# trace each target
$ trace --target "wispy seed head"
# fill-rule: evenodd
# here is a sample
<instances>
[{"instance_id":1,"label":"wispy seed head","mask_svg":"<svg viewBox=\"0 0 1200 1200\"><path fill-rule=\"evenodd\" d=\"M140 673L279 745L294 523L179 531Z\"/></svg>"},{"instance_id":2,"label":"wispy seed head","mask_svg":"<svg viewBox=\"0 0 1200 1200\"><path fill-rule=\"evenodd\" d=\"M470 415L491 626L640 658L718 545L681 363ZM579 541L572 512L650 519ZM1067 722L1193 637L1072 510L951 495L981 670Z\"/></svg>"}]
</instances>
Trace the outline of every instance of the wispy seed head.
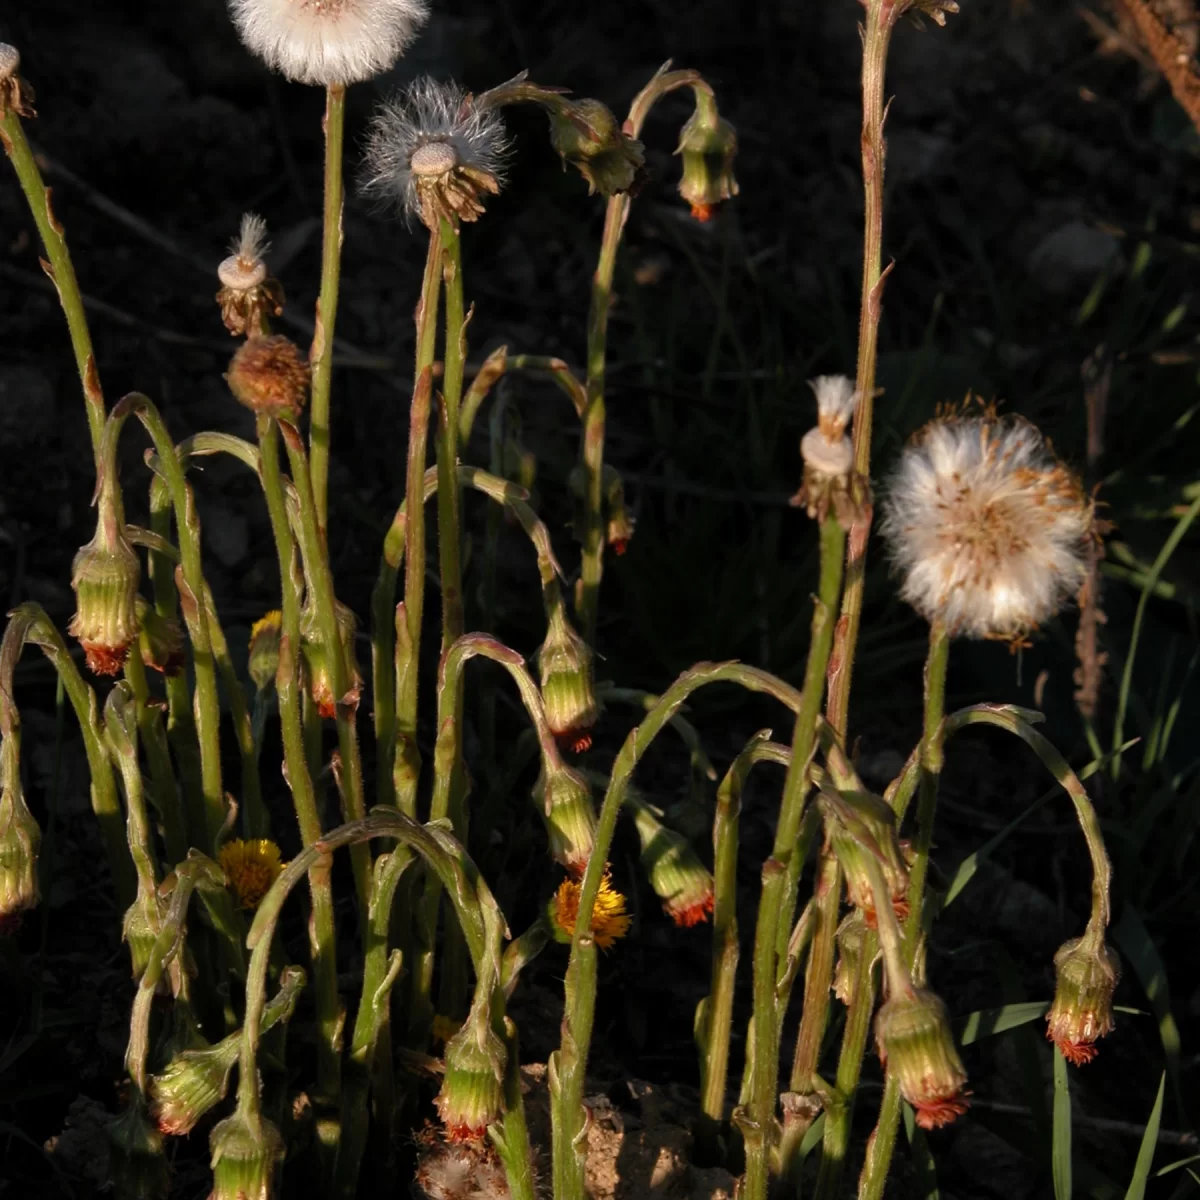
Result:
<instances>
[{"instance_id":1,"label":"wispy seed head","mask_svg":"<svg viewBox=\"0 0 1200 1200\"><path fill-rule=\"evenodd\" d=\"M230 256L223 260L218 267L218 276L224 287L243 291L258 286L267 278L267 268L263 259L270 246L266 239L267 229L265 219L253 213L245 213L242 217L239 234L230 245Z\"/></svg>"},{"instance_id":2,"label":"wispy seed head","mask_svg":"<svg viewBox=\"0 0 1200 1200\"><path fill-rule=\"evenodd\" d=\"M20 55L16 47L6 43L0 43L0 81L4 81L15 77L20 67Z\"/></svg>"},{"instance_id":3,"label":"wispy seed head","mask_svg":"<svg viewBox=\"0 0 1200 1200\"><path fill-rule=\"evenodd\" d=\"M1056 614L1079 590L1085 579L1093 527L1093 506L1076 476L1057 459L1040 431L1024 419L984 414L943 416L926 425L904 449L886 485L881 531L888 543L895 568L902 577L901 594L926 620L942 622L951 634L1018 640Z\"/></svg>"},{"instance_id":4,"label":"wispy seed head","mask_svg":"<svg viewBox=\"0 0 1200 1200\"><path fill-rule=\"evenodd\" d=\"M345 85L366 80L391 68L411 43L429 15L428 0L229 0L232 18L246 46L270 66L294 81L320 85Z\"/></svg>"}]
</instances>

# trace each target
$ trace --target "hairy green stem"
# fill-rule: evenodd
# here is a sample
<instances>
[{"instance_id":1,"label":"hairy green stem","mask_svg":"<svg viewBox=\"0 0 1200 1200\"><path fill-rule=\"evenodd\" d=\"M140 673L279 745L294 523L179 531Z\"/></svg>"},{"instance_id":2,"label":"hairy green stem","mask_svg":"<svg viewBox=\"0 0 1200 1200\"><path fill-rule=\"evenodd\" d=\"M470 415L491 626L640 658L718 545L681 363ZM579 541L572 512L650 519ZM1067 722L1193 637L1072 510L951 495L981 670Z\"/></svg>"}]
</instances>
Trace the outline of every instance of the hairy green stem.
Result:
<instances>
[{"instance_id":1,"label":"hairy green stem","mask_svg":"<svg viewBox=\"0 0 1200 1200\"><path fill-rule=\"evenodd\" d=\"M322 270L310 359L312 370L310 424L310 451L313 495L319 525L324 530L327 524L327 498L330 443L330 408L335 325L337 313L343 233L343 157L345 102L345 87L341 84L329 84L326 93L326 108L323 123L325 146Z\"/></svg>"},{"instance_id":2,"label":"hairy green stem","mask_svg":"<svg viewBox=\"0 0 1200 1200\"><path fill-rule=\"evenodd\" d=\"M49 259L41 264L55 286L66 319L78 373L81 381L94 457L99 462L105 422L105 404L83 303L64 231L51 207L51 190L45 186L18 114L11 109L0 116L0 142L11 161Z\"/></svg>"},{"instance_id":3,"label":"hairy green stem","mask_svg":"<svg viewBox=\"0 0 1200 1200\"><path fill-rule=\"evenodd\" d=\"M322 837L320 818L304 745L300 674L300 593L293 567L296 551L288 518L275 421L261 415L258 419L261 476L279 563L281 587L281 625L280 654L276 681L285 763L302 842L308 850ZM333 1106L339 1097L342 1014L337 988L334 914L329 861L316 859L309 874L312 913L309 928L318 1029L317 1050L317 1090L320 1101Z\"/></svg>"}]
</instances>

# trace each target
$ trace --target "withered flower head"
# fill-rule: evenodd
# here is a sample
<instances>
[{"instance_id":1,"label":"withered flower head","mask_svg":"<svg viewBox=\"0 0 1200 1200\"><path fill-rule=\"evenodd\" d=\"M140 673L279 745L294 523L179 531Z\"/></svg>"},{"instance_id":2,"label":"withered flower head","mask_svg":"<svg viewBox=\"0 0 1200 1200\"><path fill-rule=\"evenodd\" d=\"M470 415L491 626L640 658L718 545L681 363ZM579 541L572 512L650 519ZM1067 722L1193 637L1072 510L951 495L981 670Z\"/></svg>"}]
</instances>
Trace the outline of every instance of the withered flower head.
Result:
<instances>
[{"instance_id":1,"label":"withered flower head","mask_svg":"<svg viewBox=\"0 0 1200 1200\"><path fill-rule=\"evenodd\" d=\"M391 68L409 46L430 14L427 0L230 0L231 15L245 45L268 65L294 81L319 85L346 85L366 80Z\"/></svg>"},{"instance_id":2,"label":"withered flower head","mask_svg":"<svg viewBox=\"0 0 1200 1200\"><path fill-rule=\"evenodd\" d=\"M284 1156L285 1146L278 1129L268 1119L246 1113L239 1109L213 1127L210 1139L213 1185L209 1200L271 1200L275 1193L274 1183L277 1166Z\"/></svg>"},{"instance_id":3,"label":"withered flower head","mask_svg":"<svg viewBox=\"0 0 1200 1200\"><path fill-rule=\"evenodd\" d=\"M85 652L88 668L96 674L115 675L120 671L139 628L137 605L140 565L138 557L113 514L102 504L96 535L75 556L72 569L72 586L76 594L76 610L67 631L79 641Z\"/></svg>"},{"instance_id":4,"label":"withered flower head","mask_svg":"<svg viewBox=\"0 0 1200 1200\"><path fill-rule=\"evenodd\" d=\"M308 668L311 694L321 717L327 719L336 718L339 705L356 712L361 693L362 677L358 669L355 651L357 618L349 607L335 600L335 610L340 646L333 648L326 646L314 603L307 603L301 613L301 648ZM343 655L349 669L348 691L340 698L334 693L334 666L330 656L332 652Z\"/></svg>"},{"instance_id":5,"label":"withered flower head","mask_svg":"<svg viewBox=\"0 0 1200 1200\"><path fill-rule=\"evenodd\" d=\"M222 286L216 298L221 310L222 319L230 333L236 335L266 333L266 319L282 314L284 297L280 283L269 276L264 256L269 248L266 238L266 222L254 213L245 213L242 218L239 236L230 246L230 255L219 264L217 274Z\"/></svg>"},{"instance_id":6,"label":"withered flower head","mask_svg":"<svg viewBox=\"0 0 1200 1200\"><path fill-rule=\"evenodd\" d=\"M372 120L366 154L367 170L364 191L397 202L409 219L416 217L433 230L441 219L475 221L484 211L483 196L498 193L503 179L503 165L508 146L501 118L493 108L479 108L459 86L425 77L412 84L401 96L380 106Z\"/></svg>"},{"instance_id":7,"label":"withered flower head","mask_svg":"<svg viewBox=\"0 0 1200 1200\"><path fill-rule=\"evenodd\" d=\"M548 724L561 746L577 753L589 748L592 740L590 732L600 713L594 690L592 650L569 622L558 586L555 582L547 587L548 631L538 655L542 696Z\"/></svg>"},{"instance_id":8,"label":"withered flower head","mask_svg":"<svg viewBox=\"0 0 1200 1200\"><path fill-rule=\"evenodd\" d=\"M15 930L20 923L22 914L39 903L37 864L41 835L40 828L27 807L21 785L17 733L9 733L0 740L0 871L0 936Z\"/></svg>"},{"instance_id":9,"label":"withered flower head","mask_svg":"<svg viewBox=\"0 0 1200 1200\"><path fill-rule=\"evenodd\" d=\"M922 1128L933 1129L951 1123L968 1109L968 1093L964 1092L967 1076L955 1047L945 1006L938 996L924 988L894 995L882 1005L876 1019L877 1048L888 1074L896 1076L902 1096L916 1109L916 1121Z\"/></svg>"},{"instance_id":10,"label":"withered flower head","mask_svg":"<svg viewBox=\"0 0 1200 1200\"><path fill-rule=\"evenodd\" d=\"M0 117L11 111L29 119L36 115L33 106L34 97L32 88L19 76L20 54L16 47L6 43L0 43Z\"/></svg>"},{"instance_id":11,"label":"withered flower head","mask_svg":"<svg viewBox=\"0 0 1200 1200\"><path fill-rule=\"evenodd\" d=\"M677 153L682 159L682 175L679 187L680 197L690 205L692 217L701 222L708 222L722 204L738 194L739 188L733 174L733 162L737 152L737 135L733 126L717 114L714 104L710 100L705 106L699 106L682 128Z\"/></svg>"},{"instance_id":12,"label":"withered flower head","mask_svg":"<svg viewBox=\"0 0 1200 1200\"><path fill-rule=\"evenodd\" d=\"M533 798L545 822L552 856L576 878L582 874L593 849L596 826L596 818L589 784L581 774L563 764L546 772L544 766L533 789Z\"/></svg>"},{"instance_id":13,"label":"withered flower head","mask_svg":"<svg viewBox=\"0 0 1200 1200\"><path fill-rule=\"evenodd\" d=\"M801 439L801 455L803 463L803 483L791 503L805 508L809 516L823 521L832 506L842 527L848 527L869 498L869 487L853 470L854 458L852 442L846 432L859 399L852 380L844 375L817 376L808 382L817 401L818 423Z\"/></svg>"},{"instance_id":14,"label":"withered flower head","mask_svg":"<svg viewBox=\"0 0 1200 1200\"><path fill-rule=\"evenodd\" d=\"M305 404L310 378L310 368L293 342L280 334L263 337L250 337L234 355L225 377L235 398L257 414L283 418L295 418Z\"/></svg>"},{"instance_id":15,"label":"withered flower head","mask_svg":"<svg viewBox=\"0 0 1200 1200\"><path fill-rule=\"evenodd\" d=\"M452 1141L479 1141L486 1137L488 1125L500 1119L502 1108L502 1086L507 1055L503 1042L488 1026L485 1014L470 1016L462 1028L447 1040L445 1051L445 1075L435 1103L448 1139Z\"/></svg>"},{"instance_id":16,"label":"withered flower head","mask_svg":"<svg viewBox=\"0 0 1200 1200\"><path fill-rule=\"evenodd\" d=\"M641 862L653 889L662 902L664 911L679 927L690 927L703 923L712 911L714 903L714 883L712 875L700 860L686 837L662 823L651 807L643 802L632 801L633 813L641 845Z\"/></svg>"},{"instance_id":17,"label":"withered flower head","mask_svg":"<svg viewBox=\"0 0 1200 1200\"><path fill-rule=\"evenodd\" d=\"M1062 608L1084 584L1093 529L1093 505L1076 475L1057 459L1042 434L1026 420L986 411L977 415L951 414L937 418L919 431L902 452L887 484L881 530L889 546L893 563L902 578L901 594L928 622L941 622L951 635L1019 641Z\"/></svg>"},{"instance_id":18,"label":"withered flower head","mask_svg":"<svg viewBox=\"0 0 1200 1200\"><path fill-rule=\"evenodd\" d=\"M576 100L554 98L545 103L549 115L552 145L562 158L564 166L568 163L577 168L588 184L590 195L598 192L606 197L625 192L636 192L641 183L644 170L644 152L640 142L626 134L611 111L600 101L588 98Z\"/></svg>"},{"instance_id":19,"label":"withered flower head","mask_svg":"<svg viewBox=\"0 0 1200 1200\"><path fill-rule=\"evenodd\" d=\"M184 669L185 663L183 630L177 618L160 615L156 608L139 595L136 606L139 624L138 646L145 664L167 676L176 676Z\"/></svg>"},{"instance_id":20,"label":"withered flower head","mask_svg":"<svg viewBox=\"0 0 1200 1200\"><path fill-rule=\"evenodd\" d=\"M1076 1066L1083 1066L1097 1055L1096 1041L1114 1029L1112 1001L1115 988L1120 976L1120 965L1116 953L1099 938L1085 936L1064 943L1055 956L1056 980L1055 998L1047 1017L1047 1037L1055 1043L1065 1058Z\"/></svg>"}]
</instances>

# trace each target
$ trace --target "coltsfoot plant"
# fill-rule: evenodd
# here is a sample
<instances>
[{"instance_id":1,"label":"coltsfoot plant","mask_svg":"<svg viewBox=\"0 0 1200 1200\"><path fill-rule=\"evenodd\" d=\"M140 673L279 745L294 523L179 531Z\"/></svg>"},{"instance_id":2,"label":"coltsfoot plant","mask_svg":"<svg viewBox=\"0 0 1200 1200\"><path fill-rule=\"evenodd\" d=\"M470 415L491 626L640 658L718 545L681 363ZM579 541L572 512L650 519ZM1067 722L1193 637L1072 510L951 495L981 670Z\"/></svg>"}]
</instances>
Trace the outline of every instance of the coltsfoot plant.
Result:
<instances>
[{"instance_id":1,"label":"coltsfoot plant","mask_svg":"<svg viewBox=\"0 0 1200 1200\"><path fill-rule=\"evenodd\" d=\"M283 1163L296 1163L304 1197L355 1197L366 1156L418 1146L415 1186L430 1196L585 1197L585 1091L601 950L619 955L632 923L608 862L622 812L635 824L647 879L677 926L713 925L712 987L695 1020L704 1096L695 1125L744 1167L740 1195L765 1200L773 1175L797 1183L822 1117L819 1200L840 1196L853 1108L871 1032L887 1078L859 1195L882 1195L904 1103L926 1129L959 1119L972 1096L947 1010L926 970L930 860L945 739L969 723L990 723L1017 735L1038 754L1072 799L1094 873L1088 927L1060 951L1048 1033L1072 1064L1087 1063L1112 1027L1117 961L1107 944L1109 869L1095 814L1078 777L1033 727L1036 714L1001 705L944 713L947 660L957 637L1020 644L1072 600L1084 581L1096 524L1091 497L1031 424L975 404L947 411L914 435L887 479L873 480L870 458L877 332L886 272L882 270L884 68L895 22L917 8L941 23L955 7L944 0L866 0L863 47L865 254L857 373L815 378L816 424L801 442L798 504L816 524L821 554L807 668L796 684L736 662L697 664L654 697L615 755L592 740L603 701L642 696L595 684L595 644L606 548L621 552L634 534L620 475L605 460L605 370L614 267L633 194L647 176L641 126L662 96L688 88L695 108L679 133L680 195L700 222L736 198L736 134L701 74L664 66L635 98L623 122L604 103L519 77L476 95L451 82L422 78L376 111L361 177L428 244L416 326L404 493L385 540L370 613L354 613L340 600L330 564L330 381L340 279L345 90L392 67L428 17L426 0L231 0L230 13L247 46L292 81L325 88L324 244L314 338L303 348L273 329L286 298L267 267L267 221L250 213L217 273L219 316L236 342L225 377L231 399L254 413L256 441L205 432L178 443L146 394L108 402L66 242L24 132L35 111L16 48L0 46L0 136L37 224L70 331L95 456L97 532L74 560L75 615L68 627L85 663L34 603L14 611L0 646L0 931L37 904L39 831L22 792L14 668L26 644L41 648L58 672L84 732L94 808L135 973L124 1110L112 1120L113 1183L118 1198L167 1196L171 1138L209 1137L213 1200L266 1200L280 1194ZM510 183L503 108L520 102L547 113L551 146L606 207L579 375L559 359L499 349L469 379L463 223L489 220L489 200ZM468 661L496 662L514 683L540 760L532 792L510 798L545 823L545 855L521 875L541 916L516 938L469 853ZM848 752L847 714L875 499L900 594L929 623L923 737L882 799L865 787ZM639 761L668 722L695 739L679 710L700 688L723 682L768 695L793 715L790 743L752 736L718 787L712 865L630 783ZM558 383L579 418L577 557L564 565L522 485L461 460L474 419L507 371L539 372ZM206 576L193 461L228 453L259 482L274 541L277 594L251 634L248 682L238 678ZM463 510L479 497L524 529L534 553L547 625L533 673L521 654L467 624ZM739 964L736 885L740 796L750 769L765 761L785 767L752 939L752 1005L740 1094L729 1095L734 983ZM523 1111L518 1030L507 1008L524 966L553 940L569 943L560 1044L548 1062L552 1144L532 1147ZM429 568L425 510L435 500L441 652L434 695L420 688ZM288 966L275 932L286 900L304 885L310 961ZM153 443L146 475L121 481L117 445L132 416ZM799 978L804 995L792 1066L780 1077L787 999ZM823 1079L822 1045L835 997L845 1016L835 1076ZM334 922L334 855L346 849L353 921ZM286 784L259 778L275 710ZM442 1046L438 1093L406 1068ZM304 1097L305 1120L285 1120L284 1074ZM231 727L241 757L236 781L222 757L222 726ZM370 671L355 660L359 621L369 627ZM330 780L342 810L336 828L322 818ZM518 480L533 477L525 452L507 457ZM149 512L148 528L128 523L125 499ZM421 739L421 716L436 717L431 743ZM302 848L284 865L280 839Z\"/></svg>"}]
</instances>

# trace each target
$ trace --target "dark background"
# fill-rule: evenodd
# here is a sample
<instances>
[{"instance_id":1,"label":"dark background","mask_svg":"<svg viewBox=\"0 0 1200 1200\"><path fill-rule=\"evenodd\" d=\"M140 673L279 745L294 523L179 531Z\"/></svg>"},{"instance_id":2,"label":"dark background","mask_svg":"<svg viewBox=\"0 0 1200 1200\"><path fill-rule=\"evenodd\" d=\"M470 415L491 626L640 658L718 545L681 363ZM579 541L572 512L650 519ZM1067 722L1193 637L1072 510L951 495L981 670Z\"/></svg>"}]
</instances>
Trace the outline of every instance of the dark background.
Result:
<instances>
[{"instance_id":1,"label":"dark background","mask_svg":"<svg viewBox=\"0 0 1200 1200\"><path fill-rule=\"evenodd\" d=\"M349 92L349 172L374 102L425 70L480 91L518 72L604 100L620 113L664 58L703 71L740 134L739 198L710 226L694 224L675 194L674 137L690 110L684 94L661 103L644 130L651 181L635 202L618 271L610 339L609 460L622 471L639 530L624 558L608 557L598 649L600 677L658 692L694 660L738 657L800 681L815 579L815 531L786 501L799 482L798 439L814 420L808 376L853 371L861 247L857 7L852 0L581 4L445 3L396 72ZM1065 4L970 0L944 30L901 27L891 57L886 255L895 260L882 322L876 467L936 408L972 392L1036 420L1099 491L1114 523L1103 596L1108 667L1094 736L1111 748L1117 691L1144 574L1197 489L1195 264L1200 216L1195 134L1154 75ZM216 266L246 209L268 218L292 336L305 345L320 271L321 93L273 78L241 48L219 0L158 4L48 0L0 14L0 35L19 46L40 116L29 127L71 244L110 403L135 386L154 397L178 437L209 427L251 436L251 418L230 399L221 376L233 347L213 302ZM1195 537L1184 538L1141 622L1124 737L1141 737L1116 781L1104 770L1091 784L1113 853L1126 973L1117 1001L1131 1008L1093 1066L1072 1074L1077 1114L1128 1123L1124 1132L1079 1121L1076 1156L1125 1188L1172 1036L1180 1028L1163 1127L1186 1130L1196 1098L1196 877ZM20 937L0 944L7 1051L0 1045L0 1177L18 1197L51 1178L86 1195L38 1152L79 1097L113 1108L130 987L87 807L85 771L70 728L55 781L53 679L30 655L19 672L31 804L44 822L48 794L61 795L50 902ZM91 464L79 390L57 301L38 270L36 233L11 174L0 177L0 594L8 604L37 599L63 625L71 613L70 557L91 534ZM340 596L365 619L383 533L402 494L414 304L424 256L423 233L365 204L350 188L338 330L345 356L373 360L335 373L331 544ZM538 112L508 110L516 146L505 191L463 238L473 363L496 346L582 361L587 293L604 208L551 153ZM929 974L956 1014L1051 994L1053 951L1087 916L1087 859L1064 796L1056 796L1007 839L938 926ZM695 1081L690 1014L707 985L707 936L673 931L636 875L635 846L621 841L614 868L637 916L634 936L606 959L596 1057L600 1074ZM1036 1023L967 1052L978 1103L970 1119L932 1139L944 1196L1049 1196L1046 1129L1002 1105L1037 1111L1051 1060ZM896 599L875 545L851 717L863 774L881 788L919 735L924 628ZM241 468L213 458L197 481L209 576L231 644L242 653L249 624L276 602L276 565L261 496ZM950 705L988 698L1044 708L1050 736L1080 767L1094 757L1073 702L1075 613L1064 614L1020 656L994 645L955 645ZM1041 793L1049 780L1019 745L975 733L950 746L935 859L946 875ZM537 500L568 572L577 562L567 485L579 438L574 416L551 386L513 380L506 398L538 463ZM494 839L474 846L517 928L549 891L518 887L531 845L526 813L509 813L496 759L471 764ZM527 545L502 533L497 632L531 656L544 630ZM720 690L691 706L718 769L779 713ZM639 777L655 799L706 845L679 744L664 743ZM778 783L763 775L746 814L743 928L749 929ZM552 950L531 980L526 1055L541 1058L555 1042L554 994L563 964ZM1082 364L1094 355L1113 369L1100 459L1089 466ZM147 475L135 434L125 438L127 507L141 522ZM593 765L602 767L630 726L631 713L614 706L602 718ZM463 457L488 464L486 407ZM468 504L474 567L483 554L484 513ZM482 622L475 571L468 576L468 621ZM875 1101L867 1091L858 1112L865 1138ZM179 1167L205 1154L198 1133Z\"/></svg>"}]
</instances>

